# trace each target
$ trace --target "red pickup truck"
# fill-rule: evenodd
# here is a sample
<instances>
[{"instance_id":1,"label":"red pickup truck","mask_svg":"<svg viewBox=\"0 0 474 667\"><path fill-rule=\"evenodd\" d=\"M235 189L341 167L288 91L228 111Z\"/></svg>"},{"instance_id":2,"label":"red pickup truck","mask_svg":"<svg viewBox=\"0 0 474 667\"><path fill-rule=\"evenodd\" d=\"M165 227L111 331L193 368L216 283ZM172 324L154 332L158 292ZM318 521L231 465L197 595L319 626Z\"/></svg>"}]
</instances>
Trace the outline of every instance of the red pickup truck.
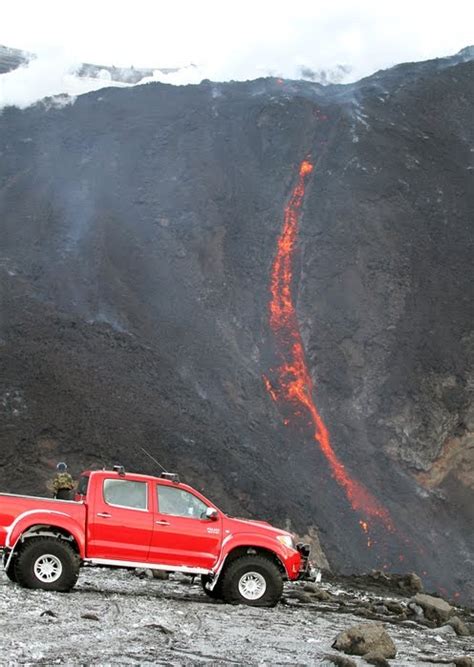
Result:
<instances>
[{"instance_id":1,"label":"red pickup truck","mask_svg":"<svg viewBox=\"0 0 474 667\"><path fill-rule=\"evenodd\" d=\"M179 482L178 477L167 473L161 478L124 472L123 468L118 467L112 471L85 471L80 478L74 500L53 500L37 497L0 494L0 548L3 552L3 563L8 578L25 587L66 592L75 586L81 565L135 568L139 567L201 575L202 587L208 595L233 603L241 603L254 606L274 606L282 595L283 581L314 576L309 561L309 546L301 543L296 545L291 534L273 527L265 522L230 518L192 487Z\"/></svg>"}]
</instances>

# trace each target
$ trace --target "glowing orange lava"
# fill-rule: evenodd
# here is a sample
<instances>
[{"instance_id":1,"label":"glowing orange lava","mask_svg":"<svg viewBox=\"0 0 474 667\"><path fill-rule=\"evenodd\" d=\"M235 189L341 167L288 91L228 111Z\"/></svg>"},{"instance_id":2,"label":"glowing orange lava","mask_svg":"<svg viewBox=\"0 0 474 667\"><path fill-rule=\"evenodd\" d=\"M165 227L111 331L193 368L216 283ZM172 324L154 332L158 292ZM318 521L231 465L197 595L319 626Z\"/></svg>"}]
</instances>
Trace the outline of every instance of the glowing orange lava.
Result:
<instances>
[{"instance_id":1,"label":"glowing orange lava","mask_svg":"<svg viewBox=\"0 0 474 667\"><path fill-rule=\"evenodd\" d=\"M306 182L314 167L308 158L300 163L298 178L284 211L283 229L278 239L277 250L271 273L270 325L275 335L282 363L277 370L277 387L273 386L268 379L264 378L265 385L273 400L285 400L291 404L294 416L302 406L309 413L311 426L314 431L314 437L330 466L332 475L345 492L353 509L362 514L365 518L372 517L381 521L389 531L394 531L393 524L388 512L364 486L352 478L332 448L328 431L317 409L313 399L314 390L313 381L306 363L305 354L292 295L293 257L298 235L299 215L304 199ZM364 534L368 532L368 521L360 521Z\"/></svg>"}]
</instances>

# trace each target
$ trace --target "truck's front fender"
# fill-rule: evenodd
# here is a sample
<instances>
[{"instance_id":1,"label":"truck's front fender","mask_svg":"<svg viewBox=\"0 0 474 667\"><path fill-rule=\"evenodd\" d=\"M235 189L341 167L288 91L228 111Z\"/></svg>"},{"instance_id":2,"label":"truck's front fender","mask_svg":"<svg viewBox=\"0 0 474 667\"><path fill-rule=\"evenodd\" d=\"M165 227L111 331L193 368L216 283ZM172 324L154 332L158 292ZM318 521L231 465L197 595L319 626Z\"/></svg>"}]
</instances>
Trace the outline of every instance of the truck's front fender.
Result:
<instances>
[{"instance_id":1,"label":"truck's front fender","mask_svg":"<svg viewBox=\"0 0 474 667\"><path fill-rule=\"evenodd\" d=\"M7 529L6 540L5 546L8 548L14 548L21 537L29 530L37 526L46 526L60 530L69 534L73 537L77 545L81 559L85 557L85 536L83 527L74 519L65 512L58 510L29 510L20 514Z\"/></svg>"},{"instance_id":2,"label":"truck's front fender","mask_svg":"<svg viewBox=\"0 0 474 667\"><path fill-rule=\"evenodd\" d=\"M229 555L233 551L238 548L244 547L253 548L258 551L260 549L269 552L280 561L284 568L289 579L293 580L297 578L299 571L301 560L301 555L295 550L287 547L276 539L269 537L265 537L251 533L240 533L237 535L230 534L224 538L220 556L217 562L213 568L214 574L219 575Z\"/></svg>"}]
</instances>

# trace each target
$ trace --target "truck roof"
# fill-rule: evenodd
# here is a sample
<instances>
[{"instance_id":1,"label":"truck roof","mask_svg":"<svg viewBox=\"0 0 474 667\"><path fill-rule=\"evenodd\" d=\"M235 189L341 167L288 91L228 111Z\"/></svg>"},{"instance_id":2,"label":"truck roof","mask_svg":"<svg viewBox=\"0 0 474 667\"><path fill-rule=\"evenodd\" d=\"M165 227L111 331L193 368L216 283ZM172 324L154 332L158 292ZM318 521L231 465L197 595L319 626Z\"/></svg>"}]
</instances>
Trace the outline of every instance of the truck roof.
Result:
<instances>
[{"instance_id":1,"label":"truck roof","mask_svg":"<svg viewBox=\"0 0 474 667\"><path fill-rule=\"evenodd\" d=\"M94 469L96 470L90 469L92 470L86 470L81 473L81 476L86 475L96 474L111 475L115 475L119 478L128 478L132 477L152 481L166 482L171 480L157 476L144 474L142 473L137 473L129 471L119 472L113 469Z\"/></svg>"},{"instance_id":2,"label":"truck roof","mask_svg":"<svg viewBox=\"0 0 474 667\"><path fill-rule=\"evenodd\" d=\"M178 475L176 475L178 481L175 481L161 477L132 472L119 472L116 470L101 469L97 470L86 470L81 473L81 476L108 476L112 475L117 477L117 479L125 479L141 481L149 481L161 484L180 488L200 495L213 506L215 505L210 501L197 489L180 481Z\"/></svg>"}]
</instances>

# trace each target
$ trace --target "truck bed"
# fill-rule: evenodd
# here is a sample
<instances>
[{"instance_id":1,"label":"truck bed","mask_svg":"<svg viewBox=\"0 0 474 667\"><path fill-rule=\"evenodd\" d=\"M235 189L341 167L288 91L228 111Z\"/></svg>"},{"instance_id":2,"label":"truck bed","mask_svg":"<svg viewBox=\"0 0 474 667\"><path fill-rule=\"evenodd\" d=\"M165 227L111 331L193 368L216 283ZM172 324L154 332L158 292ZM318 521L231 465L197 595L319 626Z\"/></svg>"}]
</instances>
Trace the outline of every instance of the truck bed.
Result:
<instances>
[{"instance_id":1,"label":"truck bed","mask_svg":"<svg viewBox=\"0 0 474 667\"><path fill-rule=\"evenodd\" d=\"M60 500L42 497L0 493L0 549L5 546L8 535L12 530L16 522L25 516L30 515L33 517L35 513L42 513L67 515L77 521L80 525L85 526L86 510L84 503L70 500Z\"/></svg>"}]
</instances>

